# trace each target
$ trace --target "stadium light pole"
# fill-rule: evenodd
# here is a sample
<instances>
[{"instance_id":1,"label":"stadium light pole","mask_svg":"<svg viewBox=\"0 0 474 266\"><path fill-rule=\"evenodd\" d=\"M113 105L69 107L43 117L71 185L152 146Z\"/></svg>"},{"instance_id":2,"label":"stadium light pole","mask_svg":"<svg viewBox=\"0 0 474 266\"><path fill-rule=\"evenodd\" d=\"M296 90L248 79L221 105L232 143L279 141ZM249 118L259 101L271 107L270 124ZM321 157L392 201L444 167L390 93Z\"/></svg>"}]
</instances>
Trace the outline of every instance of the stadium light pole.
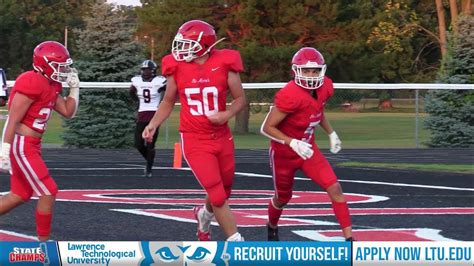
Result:
<instances>
[{"instance_id":1,"label":"stadium light pole","mask_svg":"<svg viewBox=\"0 0 474 266\"><path fill-rule=\"evenodd\" d=\"M151 60L154 61L154 38L152 35L151 40Z\"/></svg>"},{"instance_id":2,"label":"stadium light pole","mask_svg":"<svg viewBox=\"0 0 474 266\"><path fill-rule=\"evenodd\" d=\"M67 41L68 39L67 35L68 37L68 30L67 26L65 26L64 33L64 45L66 49L68 45Z\"/></svg>"},{"instance_id":3,"label":"stadium light pole","mask_svg":"<svg viewBox=\"0 0 474 266\"><path fill-rule=\"evenodd\" d=\"M147 40L148 40L149 37L150 39L150 58L153 62L154 60L154 38L155 37L146 35L142 37Z\"/></svg>"}]
</instances>

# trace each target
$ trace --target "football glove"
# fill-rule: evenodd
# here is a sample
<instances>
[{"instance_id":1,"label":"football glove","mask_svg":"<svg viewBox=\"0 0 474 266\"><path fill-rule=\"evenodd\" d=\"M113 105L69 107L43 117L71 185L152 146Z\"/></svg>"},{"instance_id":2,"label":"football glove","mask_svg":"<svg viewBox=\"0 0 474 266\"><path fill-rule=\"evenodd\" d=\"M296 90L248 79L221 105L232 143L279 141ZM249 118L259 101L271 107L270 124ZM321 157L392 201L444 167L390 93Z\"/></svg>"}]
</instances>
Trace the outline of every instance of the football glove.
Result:
<instances>
[{"instance_id":1,"label":"football glove","mask_svg":"<svg viewBox=\"0 0 474 266\"><path fill-rule=\"evenodd\" d=\"M78 77L78 72L75 68L71 68L71 72L69 72L67 77L67 81L66 81L70 89L70 91L68 97L74 98L75 102L75 109L73 114L72 117L75 117L76 114L78 109L79 99L79 93L80 81Z\"/></svg>"},{"instance_id":2,"label":"football glove","mask_svg":"<svg viewBox=\"0 0 474 266\"><path fill-rule=\"evenodd\" d=\"M312 147L311 144L295 139L292 139L289 145L299 156L305 160L311 158L314 152L311 147Z\"/></svg>"},{"instance_id":3,"label":"football glove","mask_svg":"<svg viewBox=\"0 0 474 266\"><path fill-rule=\"evenodd\" d=\"M334 154L338 153L341 150L342 146L341 148L342 143L335 131L333 131L330 135L329 133L330 145L330 152Z\"/></svg>"},{"instance_id":4,"label":"football glove","mask_svg":"<svg viewBox=\"0 0 474 266\"><path fill-rule=\"evenodd\" d=\"M66 81L70 89L75 88L77 88L78 89L80 85L80 81L78 77L78 72L75 68L71 68L71 72L68 73L67 79Z\"/></svg>"},{"instance_id":5,"label":"football glove","mask_svg":"<svg viewBox=\"0 0 474 266\"><path fill-rule=\"evenodd\" d=\"M9 172L11 175L11 169L10 154L11 144L7 143L2 143L1 151L0 156L0 169L4 172Z\"/></svg>"}]
</instances>

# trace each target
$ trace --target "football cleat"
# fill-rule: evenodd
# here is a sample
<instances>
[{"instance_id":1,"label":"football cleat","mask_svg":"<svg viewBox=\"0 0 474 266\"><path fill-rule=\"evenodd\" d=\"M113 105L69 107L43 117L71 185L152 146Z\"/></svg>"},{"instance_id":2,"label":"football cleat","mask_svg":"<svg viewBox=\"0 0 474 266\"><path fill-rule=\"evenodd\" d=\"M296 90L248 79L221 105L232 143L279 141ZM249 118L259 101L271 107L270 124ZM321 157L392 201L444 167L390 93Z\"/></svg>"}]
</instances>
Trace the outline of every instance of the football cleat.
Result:
<instances>
[{"instance_id":1,"label":"football cleat","mask_svg":"<svg viewBox=\"0 0 474 266\"><path fill-rule=\"evenodd\" d=\"M279 241L278 227L274 228L272 228L267 222L268 239L268 241Z\"/></svg>"},{"instance_id":2,"label":"football cleat","mask_svg":"<svg viewBox=\"0 0 474 266\"><path fill-rule=\"evenodd\" d=\"M245 241L244 237L238 232L235 233L227 238L226 241L231 242L240 242Z\"/></svg>"},{"instance_id":3,"label":"football cleat","mask_svg":"<svg viewBox=\"0 0 474 266\"><path fill-rule=\"evenodd\" d=\"M151 169L149 170L150 169L145 169L144 173L144 177L149 178L153 177L152 176L152 170Z\"/></svg>"},{"instance_id":4,"label":"football cleat","mask_svg":"<svg viewBox=\"0 0 474 266\"><path fill-rule=\"evenodd\" d=\"M193 209L194 214L195 218L197 221L197 231L196 236L197 234L198 241L210 241L211 239L210 232L210 228L208 225L209 230L206 232L201 230L202 225L206 223L205 219L207 219L203 216L205 216L203 208L203 206L195 206ZM206 222L210 224L210 221L208 221Z\"/></svg>"}]
</instances>

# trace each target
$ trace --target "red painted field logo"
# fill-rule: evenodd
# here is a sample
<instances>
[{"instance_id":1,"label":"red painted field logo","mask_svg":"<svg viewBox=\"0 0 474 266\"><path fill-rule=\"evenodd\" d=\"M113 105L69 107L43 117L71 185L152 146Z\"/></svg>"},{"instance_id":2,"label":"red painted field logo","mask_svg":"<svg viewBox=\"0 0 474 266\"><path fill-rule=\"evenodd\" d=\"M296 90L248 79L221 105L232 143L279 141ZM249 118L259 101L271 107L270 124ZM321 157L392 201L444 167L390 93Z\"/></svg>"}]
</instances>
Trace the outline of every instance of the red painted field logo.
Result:
<instances>
[{"instance_id":1,"label":"red painted field logo","mask_svg":"<svg viewBox=\"0 0 474 266\"><path fill-rule=\"evenodd\" d=\"M14 247L12 252L9 253L9 262L11 263L28 262L35 262L44 263L46 259L46 255L42 250L40 247L36 248L24 248Z\"/></svg>"},{"instance_id":2,"label":"red painted field logo","mask_svg":"<svg viewBox=\"0 0 474 266\"><path fill-rule=\"evenodd\" d=\"M113 211L145 216L174 221L196 223L190 206L202 204L202 199L205 191L197 189L102 189L100 190L63 190L58 193L57 200L62 201L84 202L116 204L118 208L110 209ZM335 219L325 219L321 217L335 217L331 206L331 201L326 192L306 191L294 191L290 207L286 208L279 222L279 226L309 226L314 225L331 228L339 225ZM351 216L385 216L390 215L396 216L425 215L465 215L474 214L474 207L417 208L364 208L362 204L388 201L389 197L374 195L345 193L345 197L351 206ZM267 218L267 205L274 192L270 190L233 190L229 201L239 227L262 227L266 225ZM357 240L370 241L385 241L389 239L395 241L452 241L453 239L445 238L440 234L440 230L432 228L389 228L383 229L372 228L361 230L353 230ZM340 235L340 230L328 231L320 230L293 230L294 233L302 237L319 241L333 241L336 236ZM122 204L130 204L157 205L153 208L127 208ZM211 223L217 227L216 222Z\"/></svg>"},{"instance_id":3,"label":"red painted field logo","mask_svg":"<svg viewBox=\"0 0 474 266\"><path fill-rule=\"evenodd\" d=\"M202 204L202 199L205 195L204 191L200 189L101 189L99 190L60 190L57 196L57 200L62 201L105 203L138 204L144 204L171 205L176 206L183 205L195 205ZM272 190L232 190L232 196L229 201L231 205L240 205L247 206L262 205L266 207L270 199L274 193ZM326 192L302 191L294 191L291 205L311 205L332 204ZM346 193L346 197L349 203L373 203L387 200L387 197L362 194Z\"/></svg>"}]
</instances>

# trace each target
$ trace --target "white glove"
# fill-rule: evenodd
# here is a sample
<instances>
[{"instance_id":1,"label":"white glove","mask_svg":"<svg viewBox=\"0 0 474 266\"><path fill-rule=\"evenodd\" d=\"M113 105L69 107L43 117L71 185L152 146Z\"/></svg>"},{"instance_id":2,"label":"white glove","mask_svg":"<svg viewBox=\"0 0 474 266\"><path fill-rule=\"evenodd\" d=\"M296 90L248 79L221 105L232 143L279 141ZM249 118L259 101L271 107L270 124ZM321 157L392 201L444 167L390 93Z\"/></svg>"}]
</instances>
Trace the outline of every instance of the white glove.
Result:
<instances>
[{"instance_id":1,"label":"white glove","mask_svg":"<svg viewBox=\"0 0 474 266\"><path fill-rule=\"evenodd\" d=\"M305 160L311 158L313 154L313 152L311 144L295 139L292 139L289 145L299 156Z\"/></svg>"},{"instance_id":2,"label":"white glove","mask_svg":"<svg viewBox=\"0 0 474 266\"><path fill-rule=\"evenodd\" d=\"M11 175L11 169L10 154L11 144L7 143L2 143L0 158L0 169L4 172L9 172Z\"/></svg>"},{"instance_id":3,"label":"white glove","mask_svg":"<svg viewBox=\"0 0 474 266\"><path fill-rule=\"evenodd\" d=\"M75 68L71 68L71 72L68 73L67 79L66 81L70 89L75 88L77 88L78 89L80 85L80 81L78 77L78 73L76 69Z\"/></svg>"},{"instance_id":4,"label":"white glove","mask_svg":"<svg viewBox=\"0 0 474 266\"><path fill-rule=\"evenodd\" d=\"M330 152L334 154L338 153L341 150L342 146L341 148L342 143L335 131L333 131L330 135L329 133L330 145Z\"/></svg>"},{"instance_id":5,"label":"white glove","mask_svg":"<svg viewBox=\"0 0 474 266\"><path fill-rule=\"evenodd\" d=\"M71 72L69 72L67 77L67 81L66 81L70 89L70 92L68 96L69 97L73 98L75 101L75 109L73 114L72 117L75 117L76 113L78 109L79 99L79 91L80 81L78 77L78 73L76 69L75 68L71 68Z\"/></svg>"}]
</instances>

